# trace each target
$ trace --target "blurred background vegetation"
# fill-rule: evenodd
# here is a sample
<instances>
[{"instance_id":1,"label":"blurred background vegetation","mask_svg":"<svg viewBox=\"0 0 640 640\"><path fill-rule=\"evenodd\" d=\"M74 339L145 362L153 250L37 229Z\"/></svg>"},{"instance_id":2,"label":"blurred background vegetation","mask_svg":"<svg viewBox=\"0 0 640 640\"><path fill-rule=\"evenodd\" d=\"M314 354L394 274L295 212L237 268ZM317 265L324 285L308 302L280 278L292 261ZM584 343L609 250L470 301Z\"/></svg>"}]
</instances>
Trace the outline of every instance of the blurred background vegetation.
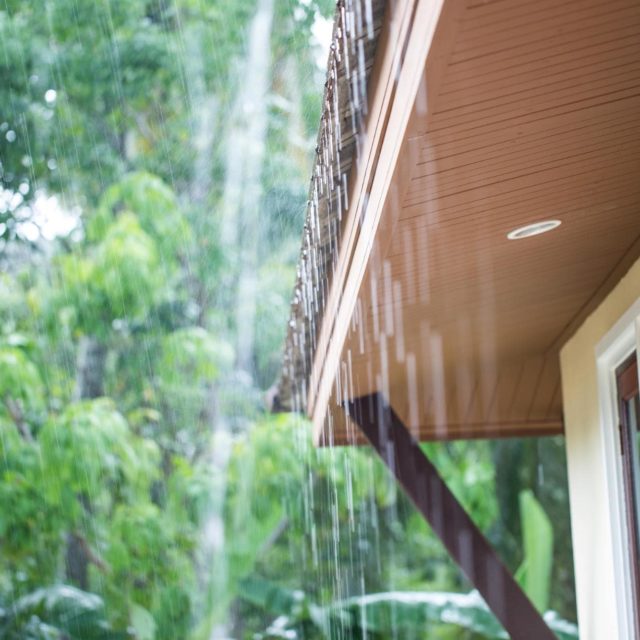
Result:
<instances>
[{"instance_id":1,"label":"blurred background vegetation","mask_svg":"<svg viewBox=\"0 0 640 640\"><path fill-rule=\"evenodd\" d=\"M265 398L277 380L324 82L324 64L334 6L330 0L5 0L0 11L0 635L1 639L111 639L168 640L218 638L499 638L505 634L450 561L429 529L369 450L314 450L301 417L268 415ZM429 455L535 602L563 637L576 637L575 628L559 619L576 619L563 443L560 439L428 444Z\"/></svg>"}]
</instances>

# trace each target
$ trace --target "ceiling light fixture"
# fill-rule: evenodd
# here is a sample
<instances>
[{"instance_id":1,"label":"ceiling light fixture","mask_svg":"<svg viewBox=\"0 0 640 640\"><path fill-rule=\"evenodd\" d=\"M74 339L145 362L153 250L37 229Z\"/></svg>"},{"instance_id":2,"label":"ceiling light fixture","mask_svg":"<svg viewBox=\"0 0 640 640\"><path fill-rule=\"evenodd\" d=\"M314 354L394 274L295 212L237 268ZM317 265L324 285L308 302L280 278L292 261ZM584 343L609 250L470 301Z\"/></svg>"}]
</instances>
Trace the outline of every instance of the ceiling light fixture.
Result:
<instances>
[{"instance_id":1,"label":"ceiling light fixture","mask_svg":"<svg viewBox=\"0 0 640 640\"><path fill-rule=\"evenodd\" d=\"M561 220L545 220L523 226L513 230L506 235L509 240L518 240L542 234L555 229L561 225Z\"/></svg>"}]
</instances>

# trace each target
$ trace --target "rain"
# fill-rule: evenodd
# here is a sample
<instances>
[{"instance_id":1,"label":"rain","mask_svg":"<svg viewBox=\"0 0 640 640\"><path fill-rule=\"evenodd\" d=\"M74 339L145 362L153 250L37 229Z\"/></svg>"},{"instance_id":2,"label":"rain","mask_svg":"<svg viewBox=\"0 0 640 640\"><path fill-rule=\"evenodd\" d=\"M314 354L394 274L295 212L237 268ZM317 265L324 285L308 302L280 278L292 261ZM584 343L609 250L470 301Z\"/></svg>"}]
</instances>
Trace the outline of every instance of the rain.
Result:
<instances>
[{"instance_id":1,"label":"rain","mask_svg":"<svg viewBox=\"0 0 640 640\"><path fill-rule=\"evenodd\" d=\"M419 445L549 627L562 640L578 639L565 443L562 436L449 439L447 389L452 385L485 403L494 371L488 367L480 384L462 367L447 373L444 339L430 317L419 318L419 341L408 333L403 303L427 304L439 294L426 268L420 282L403 283L391 262L378 257L377 270L352 299L344 340L324 397L316 369L334 345L330 322L348 296L333 286L345 276L344 258L364 232L370 192L353 193L370 144L371 88L395 3L378 0L198 0L7 0L0 8L0 637L9 640L192 640L503 639L510 635L360 429L349 404L367 387L391 398L398 366L407 385L402 404L409 434L417 437L424 405L434 417L434 437ZM424 237L404 235L403 270L429 250ZM488 305L478 312L486 337L484 348L493 354L496 319ZM472 341L470 323L461 317L455 328L460 346ZM308 408L323 399L332 408L316 423ZM492 300L494 282L487 282L481 299ZM424 360L430 362L431 379L419 373Z\"/></svg>"}]
</instances>

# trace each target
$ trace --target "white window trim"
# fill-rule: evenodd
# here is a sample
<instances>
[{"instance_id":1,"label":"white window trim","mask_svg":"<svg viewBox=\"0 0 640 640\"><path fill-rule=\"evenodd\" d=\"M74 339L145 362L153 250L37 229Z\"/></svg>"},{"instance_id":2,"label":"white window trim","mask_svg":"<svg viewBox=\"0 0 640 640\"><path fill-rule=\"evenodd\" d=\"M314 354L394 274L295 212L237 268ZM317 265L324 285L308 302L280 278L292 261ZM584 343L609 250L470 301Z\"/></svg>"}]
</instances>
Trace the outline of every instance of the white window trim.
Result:
<instances>
[{"instance_id":1,"label":"white window trim","mask_svg":"<svg viewBox=\"0 0 640 640\"><path fill-rule=\"evenodd\" d=\"M617 383L615 371L635 350L640 356L640 299L638 299L615 324L596 346L595 354L597 365L600 412L600 433L606 478L610 528L614 564L613 568L616 587L616 602L619 634L623 638L631 638L634 634L634 620L631 571L628 556L629 543L625 509L624 485L620 455L619 420Z\"/></svg>"}]
</instances>

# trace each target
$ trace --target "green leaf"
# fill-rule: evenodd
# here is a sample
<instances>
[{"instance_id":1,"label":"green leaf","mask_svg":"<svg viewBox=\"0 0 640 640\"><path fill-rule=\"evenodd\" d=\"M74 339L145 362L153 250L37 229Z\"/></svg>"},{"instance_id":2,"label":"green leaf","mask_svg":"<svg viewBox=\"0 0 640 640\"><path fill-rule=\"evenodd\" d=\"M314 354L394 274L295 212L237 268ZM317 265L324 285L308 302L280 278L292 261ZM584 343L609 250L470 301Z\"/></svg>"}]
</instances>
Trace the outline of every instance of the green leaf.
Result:
<instances>
[{"instance_id":1,"label":"green leaf","mask_svg":"<svg viewBox=\"0 0 640 640\"><path fill-rule=\"evenodd\" d=\"M548 517L530 490L521 491L519 498L525 560L517 573L517 578L526 593L540 612L545 611L549 605L551 573L553 558L553 527Z\"/></svg>"}]
</instances>

